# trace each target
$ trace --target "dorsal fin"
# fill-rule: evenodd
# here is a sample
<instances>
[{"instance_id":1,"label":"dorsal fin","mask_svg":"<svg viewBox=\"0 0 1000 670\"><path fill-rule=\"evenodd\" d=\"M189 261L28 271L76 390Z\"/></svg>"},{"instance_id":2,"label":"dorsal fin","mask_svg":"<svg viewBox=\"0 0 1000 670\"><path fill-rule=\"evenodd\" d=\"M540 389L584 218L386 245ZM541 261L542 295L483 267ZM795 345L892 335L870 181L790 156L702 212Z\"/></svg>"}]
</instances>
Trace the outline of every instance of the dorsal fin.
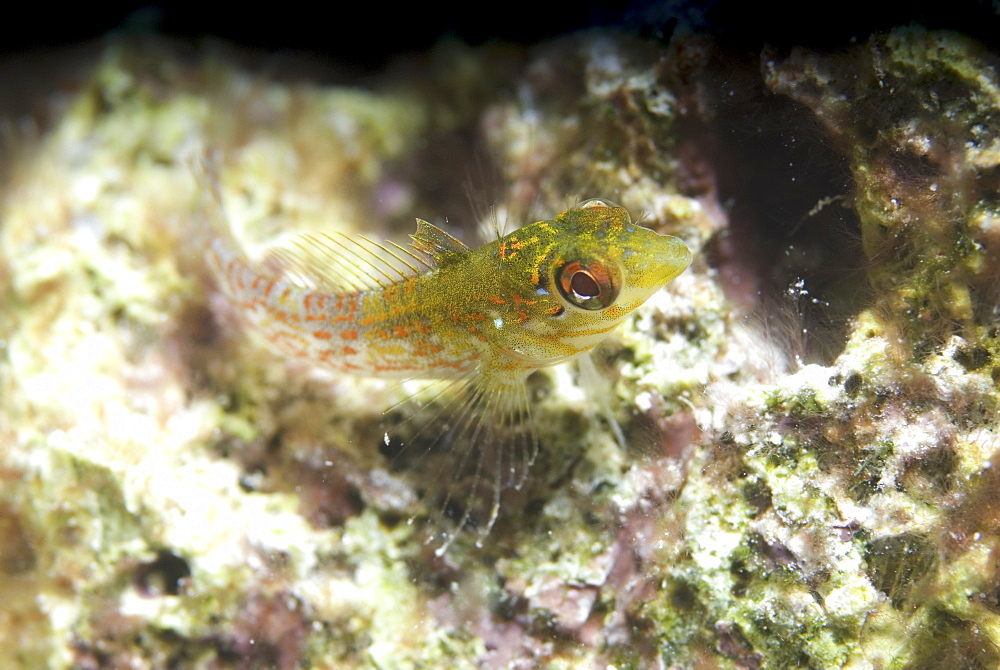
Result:
<instances>
[{"instance_id":1,"label":"dorsal fin","mask_svg":"<svg viewBox=\"0 0 1000 670\"><path fill-rule=\"evenodd\" d=\"M470 251L469 247L440 228L424 220L417 218L417 231L411 236L413 249L430 257L439 265L446 265L454 262L463 257Z\"/></svg>"},{"instance_id":2,"label":"dorsal fin","mask_svg":"<svg viewBox=\"0 0 1000 670\"><path fill-rule=\"evenodd\" d=\"M470 251L469 247L439 228L421 219L417 219L417 231L411 237L413 241L409 248L390 242L379 244L364 236L349 236L342 233L301 235L294 239L291 245L272 249L264 262L264 267L275 264L300 284L308 287L337 292L353 292L386 287L396 282L427 270L454 262Z\"/></svg>"},{"instance_id":3,"label":"dorsal fin","mask_svg":"<svg viewBox=\"0 0 1000 670\"><path fill-rule=\"evenodd\" d=\"M395 250L363 236L352 237L341 233L329 234L300 235L293 240L291 246L279 247L271 250L264 264L276 262L283 271L290 274L302 285L335 292L353 292L388 286L396 282L433 267L433 263L391 243Z\"/></svg>"}]
</instances>

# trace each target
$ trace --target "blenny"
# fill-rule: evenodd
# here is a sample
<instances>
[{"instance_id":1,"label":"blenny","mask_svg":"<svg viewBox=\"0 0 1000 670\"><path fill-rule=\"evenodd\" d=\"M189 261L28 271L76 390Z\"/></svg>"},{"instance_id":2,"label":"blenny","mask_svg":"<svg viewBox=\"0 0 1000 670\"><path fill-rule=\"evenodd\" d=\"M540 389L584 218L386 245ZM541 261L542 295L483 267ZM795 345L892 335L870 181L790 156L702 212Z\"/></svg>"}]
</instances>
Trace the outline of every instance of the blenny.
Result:
<instances>
[{"instance_id":1,"label":"blenny","mask_svg":"<svg viewBox=\"0 0 1000 670\"><path fill-rule=\"evenodd\" d=\"M631 312L690 265L692 256L683 241L634 224L626 210L604 200L589 200L548 220L534 222L478 248L471 248L441 229L419 218L410 245L385 244L342 234L300 236L293 246L273 250L264 262L251 262L228 233L214 237L208 256L221 289L266 339L282 352L340 373L380 377L445 379L464 384L466 391L431 424L431 441L455 450L454 465L472 484L467 493L458 494L449 483L443 506L465 498L458 525L480 525L480 543L497 519L503 489L520 486L539 448L531 423L525 380L532 371L572 359L592 349ZM472 521L478 487L492 481L483 522ZM441 552L453 541L455 532L442 531Z\"/></svg>"}]
</instances>

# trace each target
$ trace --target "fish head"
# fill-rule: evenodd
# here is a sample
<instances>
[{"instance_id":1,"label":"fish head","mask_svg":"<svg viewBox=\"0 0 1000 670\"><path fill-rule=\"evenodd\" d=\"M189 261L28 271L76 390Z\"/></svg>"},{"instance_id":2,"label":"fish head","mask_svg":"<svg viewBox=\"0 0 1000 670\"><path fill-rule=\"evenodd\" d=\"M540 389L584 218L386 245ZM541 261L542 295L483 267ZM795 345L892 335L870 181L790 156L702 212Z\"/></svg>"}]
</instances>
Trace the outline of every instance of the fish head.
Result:
<instances>
[{"instance_id":1,"label":"fish head","mask_svg":"<svg viewBox=\"0 0 1000 670\"><path fill-rule=\"evenodd\" d=\"M505 353L515 359L549 365L571 358L594 347L627 316L688 267L693 258L684 241L635 224L625 209L603 200L589 200L577 207L564 211L551 220L530 224L498 241L498 256L512 283L522 286L529 283L534 301L519 330L513 329L503 337ZM518 253L521 247L527 248L526 254Z\"/></svg>"}]
</instances>

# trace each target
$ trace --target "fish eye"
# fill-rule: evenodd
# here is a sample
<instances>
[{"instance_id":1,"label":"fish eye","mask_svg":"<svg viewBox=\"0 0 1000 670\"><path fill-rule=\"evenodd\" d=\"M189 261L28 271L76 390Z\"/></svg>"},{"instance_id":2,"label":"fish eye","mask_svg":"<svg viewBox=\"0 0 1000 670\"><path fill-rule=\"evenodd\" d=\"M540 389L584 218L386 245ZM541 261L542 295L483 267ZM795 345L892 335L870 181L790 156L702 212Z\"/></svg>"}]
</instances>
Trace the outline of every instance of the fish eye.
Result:
<instances>
[{"instance_id":1,"label":"fish eye","mask_svg":"<svg viewBox=\"0 0 1000 670\"><path fill-rule=\"evenodd\" d=\"M556 285L560 293L569 303L586 310L599 310L610 306L617 298L619 289L616 276L604 262L593 260L588 262L572 261L561 265L556 272Z\"/></svg>"}]
</instances>

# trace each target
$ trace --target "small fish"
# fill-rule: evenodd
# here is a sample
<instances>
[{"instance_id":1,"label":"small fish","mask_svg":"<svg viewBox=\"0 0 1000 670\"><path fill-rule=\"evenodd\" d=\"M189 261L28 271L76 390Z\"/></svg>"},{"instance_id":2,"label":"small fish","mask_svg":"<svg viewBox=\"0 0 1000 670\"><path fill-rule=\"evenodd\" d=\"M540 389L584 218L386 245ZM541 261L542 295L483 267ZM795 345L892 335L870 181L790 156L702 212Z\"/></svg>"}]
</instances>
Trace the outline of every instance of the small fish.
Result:
<instances>
[{"instance_id":1,"label":"small fish","mask_svg":"<svg viewBox=\"0 0 1000 670\"><path fill-rule=\"evenodd\" d=\"M253 264L237 246L230 233L217 235L207 255L223 292L273 345L286 354L341 373L379 377L444 379L466 384L466 394L457 409L441 416L434 440L456 448L455 468L467 472L472 482L458 526L474 525L471 510L480 482L493 475L488 517L481 525L480 543L497 519L502 489L520 486L539 448L530 424L530 409L525 380L536 369L564 362L591 350L631 312L690 265L692 255L683 241L634 224L626 210L604 200L589 200L548 220L532 223L474 250L429 222L417 219L417 229L406 246L339 234L300 236L292 247L272 250L270 259ZM444 532L439 553L444 551L456 535ZM453 502L450 490L444 504Z\"/></svg>"}]
</instances>

